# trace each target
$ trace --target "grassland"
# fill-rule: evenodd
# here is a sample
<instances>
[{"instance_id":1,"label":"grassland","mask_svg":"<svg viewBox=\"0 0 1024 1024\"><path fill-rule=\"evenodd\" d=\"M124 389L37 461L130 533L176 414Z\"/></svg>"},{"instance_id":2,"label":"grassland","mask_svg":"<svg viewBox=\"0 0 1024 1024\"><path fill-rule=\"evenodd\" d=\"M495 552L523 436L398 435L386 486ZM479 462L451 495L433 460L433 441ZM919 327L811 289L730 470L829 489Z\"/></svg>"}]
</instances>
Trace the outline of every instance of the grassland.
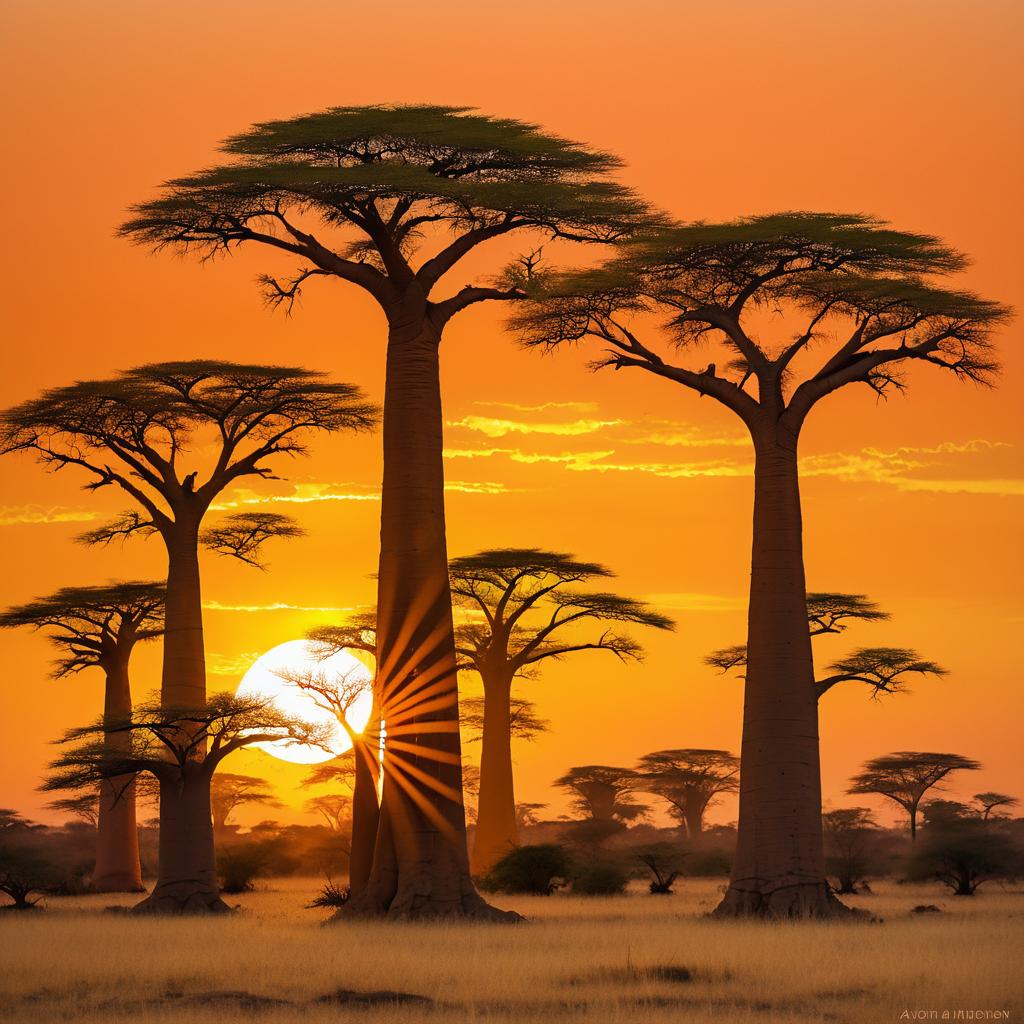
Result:
<instances>
[{"instance_id":1,"label":"grassland","mask_svg":"<svg viewBox=\"0 0 1024 1024\"><path fill-rule=\"evenodd\" d=\"M500 898L497 902L525 913L531 923L522 926L349 923L321 927L328 913L302 909L319 884L314 879L274 880L259 891L235 898L241 912L226 919L138 920L103 908L132 901L111 896L50 899L44 913L0 914L0 1019L30 1024L67 1020L83 1024L213 1024L309 1024L354 1020L370 1024L456 1024L471 1021L655 1022L750 1021L790 1024L812 1020L873 1024L900 1020L903 1010L1010 1010L1012 1021L1024 1013L1024 891L993 888L970 899L948 897L936 886L877 885L875 894L850 900L884 920L869 924L739 924L705 919L718 897L718 882L688 879L674 896ZM911 913L921 903L938 905L942 913Z\"/></svg>"}]
</instances>

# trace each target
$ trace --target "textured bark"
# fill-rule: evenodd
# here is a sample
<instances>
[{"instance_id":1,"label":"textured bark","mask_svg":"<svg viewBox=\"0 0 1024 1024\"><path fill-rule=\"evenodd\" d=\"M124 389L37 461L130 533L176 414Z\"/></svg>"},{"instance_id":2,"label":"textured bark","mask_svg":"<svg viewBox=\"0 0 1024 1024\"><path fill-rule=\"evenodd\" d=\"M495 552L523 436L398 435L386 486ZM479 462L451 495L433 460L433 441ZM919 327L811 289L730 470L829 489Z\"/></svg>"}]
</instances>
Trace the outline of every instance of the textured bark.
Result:
<instances>
[{"instance_id":1,"label":"textured bark","mask_svg":"<svg viewBox=\"0 0 1024 1024\"><path fill-rule=\"evenodd\" d=\"M151 895L134 909L142 913L193 913L226 911L227 905L220 900L217 879L210 790L210 774L199 759L187 765L183 779L160 779L160 828L158 878ZM166 539L169 559L166 594L161 701L165 706L198 707L206 703L206 680L200 579L198 557L198 515L192 520L184 516Z\"/></svg>"},{"instance_id":2,"label":"textured bark","mask_svg":"<svg viewBox=\"0 0 1024 1024\"><path fill-rule=\"evenodd\" d=\"M518 843L511 747L510 698L511 694L511 675L482 674L484 689L484 716L482 738L479 802L471 864L474 876L483 876Z\"/></svg>"},{"instance_id":3,"label":"textured bark","mask_svg":"<svg viewBox=\"0 0 1024 1024\"><path fill-rule=\"evenodd\" d=\"M449 917L505 918L477 894L470 878L461 779L455 648L446 549L439 358L440 330L431 322L425 300L412 295L390 309L383 424L384 463L378 596L377 669L386 734L381 808L371 876L340 913L344 916Z\"/></svg>"},{"instance_id":4,"label":"textured bark","mask_svg":"<svg viewBox=\"0 0 1024 1024\"><path fill-rule=\"evenodd\" d=\"M373 716L364 738L354 741L355 767L355 777L353 793L353 813L349 876L350 889L353 894L362 891L370 877L379 818L378 783L377 761L379 737L378 728L373 727L374 720Z\"/></svg>"},{"instance_id":5,"label":"textured bark","mask_svg":"<svg viewBox=\"0 0 1024 1024\"><path fill-rule=\"evenodd\" d=\"M94 888L101 892L141 892L145 889L142 883L136 815L135 784L131 777L121 777L103 781L100 785L96 859L92 880ZM105 673L104 718L109 721L126 718L132 711L127 654L118 654L101 663ZM107 733L105 743L108 748L122 750L130 747L130 735L125 732Z\"/></svg>"},{"instance_id":6,"label":"textured bark","mask_svg":"<svg viewBox=\"0 0 1024 1024\"><path fill-rule=\"evenodd\" d=\"M828 917L847 910L833 896L825 879L822 827L817 707L807 618L796 438L774 428L755 435L755 490L751 578L748 620L748 658L745 688L737 851L729 888L715 914L719 916Z\"/></svg>"},{"instance_id":7,"label":"textured bark","mask_svg":"<svg viewBox=\"0 0 1024 1024\"><path fill-rule=\"evenodd\" d=\"M230 908L220 898L216 869L210 791L211 776L207 767L200 763L186 765L183 779L165 777L160 783L159 877L150 896L132 909L134 914L194 914L227 912Z\"/></svg>"}]
</instances>

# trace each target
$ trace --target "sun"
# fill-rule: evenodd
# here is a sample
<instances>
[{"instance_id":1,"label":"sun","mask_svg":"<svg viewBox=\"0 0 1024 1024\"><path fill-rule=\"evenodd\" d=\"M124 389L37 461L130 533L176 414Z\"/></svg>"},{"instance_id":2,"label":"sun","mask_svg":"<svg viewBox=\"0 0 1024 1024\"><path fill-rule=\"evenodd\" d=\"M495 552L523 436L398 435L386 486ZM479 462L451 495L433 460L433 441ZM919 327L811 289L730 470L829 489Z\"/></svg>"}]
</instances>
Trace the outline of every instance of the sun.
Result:
<instances>
[{"instance_id":1,"label":"sun","mask_svg":"<svg viewBox=\"0 0 1024 1024\"><path fill-rule=\"evenodd\" d=\"M284 714L330 728L329 751L316 746L278 741L258 743L251 745L278 759L299 764L316 764L332 759L352 747L349 739L332 714L318 707L309 696L281 678L281 672L301 673L312 670L329 673L361 672L369 683L371 671L359 660L347 652L339 652L324 660L317 657L316 646L306 640L292 640L278 645L263 654L245 673L236 691L238 697L270 697ZM369 689L358 698L347 718L350 724L358 731L365 729L371 713L372 697Z\"/></svg>"}]
</instances>

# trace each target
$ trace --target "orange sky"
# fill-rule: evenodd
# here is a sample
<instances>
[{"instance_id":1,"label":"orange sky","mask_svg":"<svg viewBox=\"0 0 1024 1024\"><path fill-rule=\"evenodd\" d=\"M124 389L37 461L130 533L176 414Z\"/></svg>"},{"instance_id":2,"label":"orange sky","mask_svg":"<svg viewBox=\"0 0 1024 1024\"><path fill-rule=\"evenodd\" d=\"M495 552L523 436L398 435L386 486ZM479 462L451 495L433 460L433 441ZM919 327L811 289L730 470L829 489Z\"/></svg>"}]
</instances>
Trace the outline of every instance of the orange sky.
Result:
<instances>
[{"instance_id":1,"label":"orange sky","mask_svg":"<svg viewBox=\"0 0 1024 1024\"><path fill-rule=\"evenodd\" d=\"M604 2L520 3L513 8L447 0L374 6L332 2L280 3L6 0L0 71L7 104L3 172L4 407L57 383L106 374L144 360L209 356L258 361L301 361L382 394L384 320L366 296L338 282L314 283L291 319L264 309L252 279L278 263L257 251L207 266L140 251L111 236L128 203L146 197L160 180L209 163L217 140L255 121L341 104L420 101L476 105L488 113L522 118L622 155L624 180L679 217L714 219L789 208L859 210L942 236L975 259L964 285L1022 308L1022 6L1008 2ZM476 308L452 322L442 352L448 440L449 459L449 546L454 555L489 546L548 546L609 563L623 592L654 600L680 620L677 634L650 637L648 661L632 668L594 654L551 666L525 688L554 731L517 751L519 799L565 805L548 783L571 764L624 762L668 746L739 747L741 688L700 664L706 650L742 640L750 538L749 456L736 422L713 403L644 375L586 373L584 353L544 357L517 349L501 329L501 310ZM865 390L842 393L814 413L802 440L809 586L868 593L893 613L893 621L817 641L819 663L862 643L911 645L951 669L946 680L916 684L913 694L876 703L856 689L829 693L821 708L825 797L842 804L844 782L863 759L895 749L953 750L982 760L986 769L951 790L1021 790L1019 649L1024 366L1017 322L999 340L1006 373L993 394L918 371L907 396L880 404ZM212 686L229 688L258 653L373 600L380 437L321 441L285 484L260 486L260 494L313 499L265 506L299 514L310 536L271 553L269 574L210 559L204 567ZM70 539L121 504L113 494L85 495L70 472L49 478L26 457L0 462L0 544L6 604L73 584L160 573L157 543L88 552ZM98 713L101 681L97 672L57 684L46 679L47 644L21 632L2 636L6 664L0 802L45 817L36 785L57 733ZM293 804L299 771L247 752L228 771L266 771ZM136 693L157 684L155 650L135 660Z\"/></svg>"}]
</instances>

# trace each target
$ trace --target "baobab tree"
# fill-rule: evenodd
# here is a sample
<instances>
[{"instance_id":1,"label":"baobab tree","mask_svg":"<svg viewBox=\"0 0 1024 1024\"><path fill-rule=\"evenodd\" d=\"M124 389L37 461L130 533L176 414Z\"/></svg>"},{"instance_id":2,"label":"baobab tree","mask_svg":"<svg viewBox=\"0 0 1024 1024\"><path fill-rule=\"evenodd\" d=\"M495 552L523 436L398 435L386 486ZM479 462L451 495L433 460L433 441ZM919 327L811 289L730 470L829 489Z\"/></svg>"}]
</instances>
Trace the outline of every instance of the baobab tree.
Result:
<instances>
[{"instance_id":1,"label":"baobab tree","mask_svg":"<svg viewBox=\"0 0 1024 1024\"><path fill-rule=\"evenodd\" d=\"M376 671L370 685L372 696L370 717L356 744L353 739L353 757L352 768L354 775L352 786L352 829L349 872L350 893L357 893L368 884L372 867L380 812L379 794L381 719L380 691ZM350 617L345 624L317 628L306 634L319 658L324 661L343 651L359 651L376 659L376 610L370 610Z\"/></svg>"},{"instance_id":2,"label":"baobab tree","mask_svg":"<svg viewBox=\"0 0 1024 1024\"><path fill-rule=\"evenodd\" d=\"M887 694L901 693L907 690L907 676L912 674L942 676L947 671L935 662L922 658L914 649L890 647L861 647L827 666L831 674L814 681L814 689L818 699L840 682L856 682L868 686L872 699ZM807 595L809 637L842 633L849 624L847 620L883 621L891 617L863 595L832 593L811 593ZM735 645L712 652L704 662L722 672L737 671L746 666L747 652L745 645Z\"/></svg>"},{"instance_id":3,"label":"baobab tree","mask_svg":"<svg viewBox=\"0 0 1024 1024\"><path fill-rule=\"evenodd\" d=\"M51 772L41 788L45 790L83 790L119 779L126 785L142 772L158 779L161 795L160 861L170 877L189 880L188 890L183 885L163 895L158 889L133 911L144 913L221 913L229 909L220 897L215 863L213 823L210 811L212 778L220 765L231 753L255 743L280 742L323 746L327 739L325 730L281 713L268 698L239 698L225 693L211 695L202 705L173 708L160 701L141 704L115 723L102 719L91 725L67 730L61 738L66 750L50 764ZM111 732L123 734L128 741L113 748L107 740ZM162 799L169 788L182 794L173 804ZM188 829L180 827L179 817L188 821Z\"/></svg>"},{"instance_id":4,"label":"baobab tree","mask_svg":"<svg viewBox=\"0 0 1024 1024\"><path fill-rule=\"evenodd\" d=\"M74 467L87 475L87 490L117 487L136 507L85 538L95 543L139 533L160 535L168 558L161 698L166 709L205 708L207 695L198 550L204 517L219 494L246 479L271 477L273 463L305 453L310 433L371 429L377 412L353 384L329 382L322 373L298 368L197 360L143 365L112 378L60 387L0 414L0 453L27 451L52 470ZM203 836L210 814L210 804L160 780L161 849L170 852L192 845L192 836ZM199 893L192 873L179 874L173 864L191 865L191 857L175 857L159 866L156 887L142 909L197 906ZM215 872L212 855L203 877ZM202 757L201 748L192 747L193 756Z\"/></svg>"},{"instance_id":5,"label":"baobab tree","mask_svg":"<svg viewBox=\"0 0 1024 1024\"><path fill-rule=\"evenodd\" d=\"M587 588L615 574L600 563L582 561L569 554L532 548L489 549L450 561L451 594L457 604L483 618L457 627L456 646L461 666L478 672L484 688L479 812L471 862L474 874L483 875L518 842L511 749L513 699L510 688L515 680L534 677L545 662L586 651L606 651L622 661L639 660L643 649L622 627L636 624L666 630L674 629L674 622L637 599Z\"/></svg>"},{"instance_id":6,"label":"baobab tree","mask_svg":"<svg viewBox=\"0 0 1024 1024\"><path fill-rule=\"evenodd\" d=\"M918 808L925 794L938 786L947 776L956 771L981 769L981 763L957 754L945 753L900 751L866 761L860 773L853 777L847 792L851 794L876 794L890 799L907 812L911 839L916 841Z\"/></svg>"},{"instance_id":7,"label":"baobab tree","mask_svg":"<svg viewBox=\"0 0 1024 1024\"><path fill-rule=\"evenodd\" d=\"M831 894L824 875L817 701L808 628L797 445L809 412L829 396L855 383L879 397L906 388L905 372L917 365L929 366L964 381L988 384L997 370L990 336L1010 315L1005 306L934 282L965 267L965 258L935 237L898 231L863 215L788 212L717 224L696 223L654 231L628 245L603 269L533 281L534 299L512 320L525 345L552 348L587 340L601 349L596 366L642 371L718 402L746 425L754 451L754 506L738 842L730 886L716 912L720 916L833 916L847 911ZM709 362L687 365L686 357L701 344L716 346Z\"/></svg>"},{"instance_id":8,"label":"baobab tree","mask_svg":"<svg viewBox=\"0 0 1024 1024\"><path fill-rule=\"evenodd\" d=\"M44 633L59 653L53 667L53 677L62 678L94 667L102 670L104 679L103 720L116 723L133 712L129 667L135 646L163 635L165 590L162 585L150 582L120 581L101 586L64 588L53 594L0 613L0 627L27 626ZM96 804L96 857L92 885L100 892L143 892L136 815L136 794L132 778L105 780L98 791L94 789L64 799L60 808L84 816L84 800ZM111 731L104 740L113 751L123 744L125 736Z\"/></svg>"},{"instance_id":9,"label":"baobab tree","mask_svg":"<svg viewBox=\"0 0 1024 1024\"><path fill-rule=\"evenodd\" d=\"M739 759L728 751L704 749L670 749L646 754L638 760L634 785L637 790L657 795L669 803L673 814L684 828L690 841L697 840L702 833L705 812L718 794L738 792L739 786Z\"/></svg>"},{"instance_id":10,"label":"baobab tree","mask_svg":"<svg viewBox=\"0 0 1024 1024\"><path fill-rule=\"evenodd\" d=\"M379 734L377 728L360 731L348 720L357 702L372 689L372 683L363 665L343 671L310 670L282 673L282 678L304 694L319 708L333 715L351 744L354 766L354 777L351 808L353 836L350 858L350 885L356 892L368 882L372 863L372 850L362 840L357 848L355 841L356 820L360 819L360 836L363 840L373 834L370 828L378 813L378 798L377 793Z\"/></svg>"},{"instance_id":11,"label":"baobab tree","mask_svg":"<svg viewBox=\"0 0 1024 1024\"><path fill-rule=\"evenodd\" d=\"M378 579L378 683L392 747L387 763L372 879L345 907L345 914L501 917L478 896L470 880L460 783L456 667L445 536L439 348L445 328L455 315L481 302L519 300L536 259L528 255L498 282L466 285L448 294L438 295L464 258L490 240L526 235L532 248L549 238L599 243L617 239L646 217L646 208L631 192L607 179L617 160L517 121L492 118L458 107L424 106L335 108L286 120L260 123L222 143L223 164L167 183L158 198L138 205L120 233L141 245L207 257L259 246L297 260L291 279L261 278L270 304L291 307L304 285L322 277L356 285L379 305L387 321L380 560Z\"/></svg>"},{"instance_id":12,"label":"baobab tree","mask_svg":"<svg viewBox=\"0 0 1024 1024\"><path fill-rule=\"evenodd\" d=\"M248 805L260 805L270 807L281 807L281 802L274 797L272 788L266 780L255 776L226 773L216 773L211 780L211 799L215 840L226 833L232 814L241 807Z\"/></svg>"}]
</instances>

